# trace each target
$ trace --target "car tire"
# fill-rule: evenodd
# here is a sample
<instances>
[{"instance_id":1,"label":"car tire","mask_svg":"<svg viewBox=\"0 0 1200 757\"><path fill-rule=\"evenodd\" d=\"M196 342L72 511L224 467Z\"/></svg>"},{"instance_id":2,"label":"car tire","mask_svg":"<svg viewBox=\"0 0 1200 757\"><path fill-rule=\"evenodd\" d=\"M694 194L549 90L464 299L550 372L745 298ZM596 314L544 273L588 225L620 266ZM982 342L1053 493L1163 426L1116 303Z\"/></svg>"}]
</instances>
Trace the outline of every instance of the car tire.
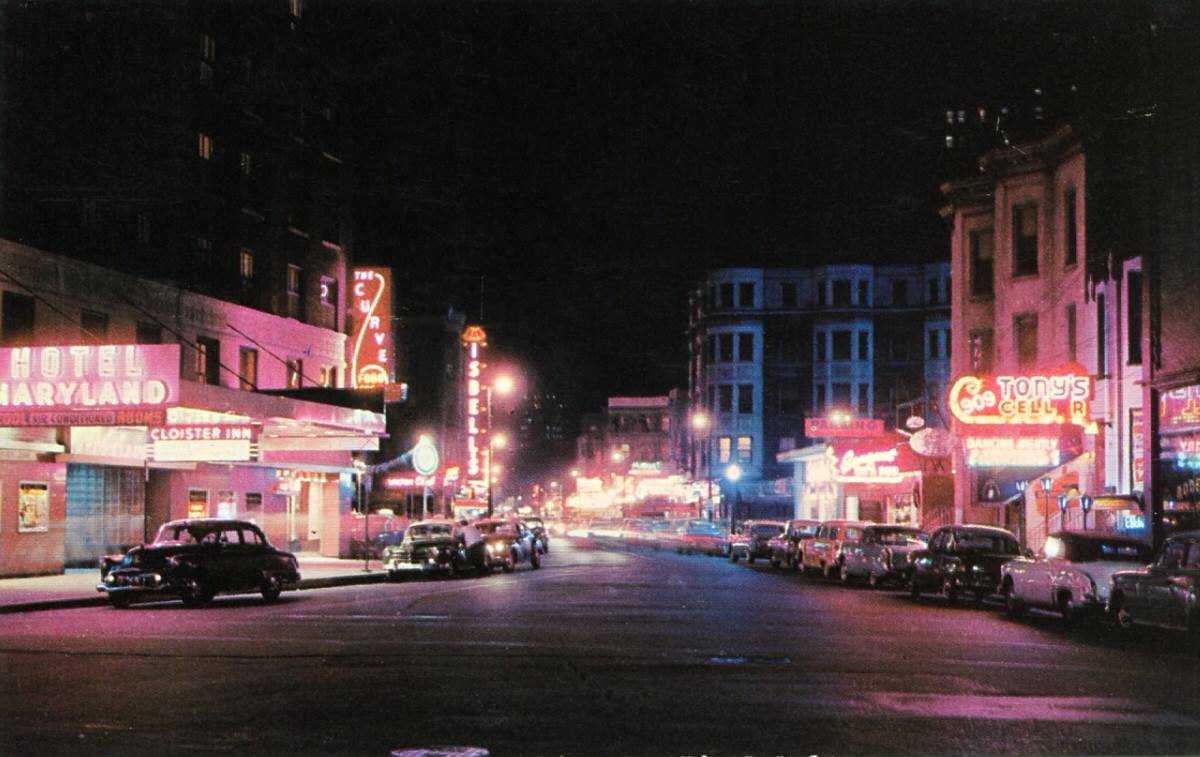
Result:
<instances>
[{"instance_id":1,"label":"car tire","mask_svg":"<svg viewBox=\"0 0 1200 757\"><path fill-rule=\"evenodd\" d=\"M1126 607L1123 595L1117 593L1112 596L1109 601L1109 614L1114 624L1119 631L1127 634L1132 633L1135 627L1132 615L1128 611Z\"/></svg>"},{"instance_id":2,"label":"car tire","mask_svg":"<svg viewBox=\"0 0 1200 757\"><path fill-rule=\"evenodd\" d=\"M843 564L839 570L839 578L842 584L847 586L852 585L853 581L850 572L846 570L845 566Z\"/></svg>"},{"instance_id":3,"label":"car tire","mask_svg":"<svg viewBox=\"0 0 1200 757\"><path fill-rule=\"evenodd\" d=\"M1024 612L1024 604L1016 597L1014 588L1011 580L1006 580L1003 586L1002 593L1004 598L1005 610L1006 615L1015 618L1020 617Z\"/></svg>"},{"instance_id":4,"label":"car tire","mask_svg":"<svg viewBox=\"0 0 1200 757\"><path fill-rule=\"evenodd\" d=\"M952 604L957 601L958 593L957 589L949 578L943 580L941 589L941 593L943 597L947 602Z\"/></svg>"},{"instance_id":5,"label":"car tire","mask_svg":"<svg viewBox=\"0 0 1200 757\"><path fill-rule=\"evenodd\" d=\"M832 563L825 564L822 569L822 574L826 580L831 580L841 576L835 575L835 571L837 571L837 566ZM840 571L838 571L839 575Z\"/></svg>"},{"instance_id":6,"label":"car tire","mask_svg":"<svg viewBox=\"0 0 1200 757\"><path fill-rule=\"evenodd\" d=\"M778 570L781 566L780 561L776 555L772 555L769 561L770 567L774 570Z\"/></svg>"},{"instance_id":7,"label":"car tire","mask_svg":"<svg viewBox=\"0 0 1200 757\"><path fill-rule=\"evenodd\" d=\"M532 569L539 569L541 565L541 557L537 549L531 550L530 559L530 564Z\"/></svg>"},{"instance_id":8,"label":"car tire","mask_svg":"<svg viewBox=\"0 0 1200 757\"><path fill-rule=\"evenodd\" d=\"M281 595L283 588L283 581L278 575L272 573L264 576L260 587L260 591L265 603L271 603L277 600Z\"/></svg>"},{"instance_id":9,"label":"car tire","mask_svg":"<svg viewBox=\"0 0 1200 757\"><path fill-rule=\"evenodd\" d=\"M755 557L753 553L749 553L751 554L748 554L746 559L748 564L754 564L756 558Z\"/></svg>"},{"instance_id":10,"label":"car tire","mask_svg":"<svg viewBox=\"0 0 1200 757\"><path fill-rule=\"evenodd\" d=\"M179 592L181 599L185 606L192 608L202 607L212 599L215 593L208 585L204 576L197 573L185 578Z\"/></svg>"},{"instance_id":11,"label":"car tire","mask_svg":"<svg viewBox=\"0 0 1200 757\"><path fill-rule=\"evenodd\" d=\"M505 573L512 573L515 569L516 559L514 554L510 552L505 558L502 569Z\"/></svg>"},{"instance_id":12,"label":"car tire","mask_svg":"<svg viewBox=\"0 0 1200 757\"><path fill-rule=\"evenodd\" d=\"M881 579L878 573L872 570L868 572L867 581L868 586L872 589L877 589L881 587L882 583Z\"/></svg>"},{"instance_id":13,"label":"car tire","mask_svg":"<svg viewBox=\"0 0 1200 757\"><path fill-rule=\"evenodd\" d=\"M737 563L739 558L737 554L731 551L730 550L729 556L729 560L733 563Z\"/></svg>"},{"instance_id":14,"label":"car tire","mask_svg":"<svg viewBox=\"0 0 1200 757\"><path fill-rule=\"evenodd\" d=\"M1056 595L1055 602L1056 608L1066 625L1073 625L1077 619L1077 613L1071 605L1071 594L1067 591L1061 591Z\"/></svg>"},{"instance_id":15,"label":"car tire","mask_svg":"<svg viewBox=\"0 0 1200 757\"><path fill-rule=\"evenodd\" d=\"M117 609L126 609L130 607L132 603L132 597L127 591L108 592L108 599L111 606Z\"/></svg>"},{"instance_id":16,"label":"car tire","mask_svg":"<svg viewBox=\"0 0 1200 757\"><path fill-rule=\"evenodd\" d=\"M909 594L911 599L915 600L919 600L921 596L921 589L915 575L911 579L909 585Z\"/></svg>"}]
</instances>

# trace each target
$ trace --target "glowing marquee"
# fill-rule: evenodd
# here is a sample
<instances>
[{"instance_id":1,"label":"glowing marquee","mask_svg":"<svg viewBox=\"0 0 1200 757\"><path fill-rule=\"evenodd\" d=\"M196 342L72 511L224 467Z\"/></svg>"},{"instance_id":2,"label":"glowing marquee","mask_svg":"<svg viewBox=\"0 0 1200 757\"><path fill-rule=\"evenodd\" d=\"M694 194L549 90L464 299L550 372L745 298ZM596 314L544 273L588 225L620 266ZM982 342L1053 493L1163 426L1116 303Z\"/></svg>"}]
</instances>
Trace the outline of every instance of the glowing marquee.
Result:
<instances>
[{"instance_id":1,"label":"glowing marquee","mask_svg":"<svg viewBox=\"0 0 1200 757\"><path fill-rule=\"evenodd\" d=\"M967 465L974 467L1054 467L1062 461L1062 440L1054 437L1016 436L1014 437L967 437L963 439Z\"/></svg>"},{"instance_id":2,"label":"glowing marquee","mask_svg":"<svg viewBox=\"0 0 1200 757\"><path fill-rule=\"evenodd\" d=\"M834 481L841 483L900 483L904 477L901 467L898 448L890 448L864 451L852 449L837 451L832 445L826 448L826 455Z\"/></svg>"},{"instance_id":3,"label":"glowing marquee","mask_svg":"<svg viewBox=\"0 0 1200 757\"><path fill-rule=\"evenodd\" d=\"M955 418L961 423L975 425L1051 425L1074 424L1094 433L1096 425L1089 417L1089 405L1092 398L1092 380L1087 374L1073 372L1031 375L965 376L959 378L950 389L948 404Z\"/></svg>"},{"instance_id":4,"label":"glowing marquee","mask_svg":"<svg viewBox=\"0 0 1200 757\"><path fill-rule=\"evenodd\" d=\"M489 424L487 394L488 389L482 382L484 363L482 359L482 350L486 345L486 336L479 326L471 326L464 332L463 342L467 352L466 374L467 450L467 481L469 486L487 489L491 482L490 453L486 439Z\"/></svg>"},{"instance_id":5,"label":"glowing marquee","mask_svg":"<svg viewBox=\"0 0 1200 757\"><path fill-rule=\"evenodd\" d=\"M157 419L179 400L179 345L81 345L73 346L0 348L0 425L142 425L123 421Z\"/></svg>"},{"instance_id":6,"label":"glowing marquee","mask_svg":"<svg viewBox=\"0 0 1200 757\"><path fill-rule=\"evenodd\" d=\"M351 343L350 372L352 386L356 388L370 388L384 386L392 381L393 365L391 337L391 270L384 268L355 268L353 273L351 311L353 339Z\"/></svg>"}]
</instances>

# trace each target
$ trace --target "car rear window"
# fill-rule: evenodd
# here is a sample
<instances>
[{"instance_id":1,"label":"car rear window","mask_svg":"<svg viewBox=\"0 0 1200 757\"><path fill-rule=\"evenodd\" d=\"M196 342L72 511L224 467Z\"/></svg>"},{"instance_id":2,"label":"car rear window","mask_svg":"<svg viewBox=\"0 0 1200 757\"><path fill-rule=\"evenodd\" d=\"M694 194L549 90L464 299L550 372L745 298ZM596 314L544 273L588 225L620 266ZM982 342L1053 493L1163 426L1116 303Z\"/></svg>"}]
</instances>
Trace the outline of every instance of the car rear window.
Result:
<instances>
[{"instance_id":1,"label":"car rear window","mask_svg":"<svg viewBox=\"0 0 1200 757\"><path fill-rule=\"evenodd\" d=\"M964 532L956 536L955 545L958 550L974 550L998 554L1019 554L1019 548L1014 539L1005 536L985 533Z\"/></svg>"},{"instance_id":2,"label":"car rear window","mask_svg":"<svg viewBox=\"0 0 1200 757\"><path fill-rule=\"evenodd\" d=\"M760 524L752 527L751 530L752 535L757 536L773 536L781 533L781 526L770 524Z\"/></svg>"},{"instance_id":3,"label":"car rear window","mask_svg":"<svg viewBox=\"0 0 1200 757\"><path fill-rule=\"evenodd\" d=\"M1101 561L1112 561L1149 563L1152 559L1152 553L1148 545L1121 541L1095 540L1073 540L1067 543L1067 559L1078 562Z\"/></svg>"}]
</instances>

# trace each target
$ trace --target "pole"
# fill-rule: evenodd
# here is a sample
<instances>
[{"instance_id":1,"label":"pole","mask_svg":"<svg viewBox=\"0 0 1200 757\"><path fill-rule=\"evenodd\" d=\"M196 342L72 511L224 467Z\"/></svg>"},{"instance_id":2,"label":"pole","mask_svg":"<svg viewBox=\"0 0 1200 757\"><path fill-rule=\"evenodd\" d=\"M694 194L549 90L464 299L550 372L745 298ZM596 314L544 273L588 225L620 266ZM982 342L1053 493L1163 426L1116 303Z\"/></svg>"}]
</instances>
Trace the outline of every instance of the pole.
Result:
<instances>
[{"instance_id":1,"label":"pole","mask_svg":"<svg viewBox=\"0 0 1200 757\"><path fill-rule=\"evenodd\" d=\"M492 400L492 390L490 382L486 387L488 450L485 473L487 484L487 515L490 519L494 515L493 496L493 458L494 454L493 435ZM482 308L482 294L481 296L481 310Z\"/></svg>"},{"instance_id":2,"label":"pole","mask_svg":"<svg viewBox=\"0 0 1200 757\"><path fill-rule=\"evenodd\" d=\"M365 470L360 470L358 476L359 502L364 514L364 538L363 542L364 560L363 572L369 571L370 546L369 517L369 509L365 500L365 482L364 480Z\"/></svg>"}]
</instances>

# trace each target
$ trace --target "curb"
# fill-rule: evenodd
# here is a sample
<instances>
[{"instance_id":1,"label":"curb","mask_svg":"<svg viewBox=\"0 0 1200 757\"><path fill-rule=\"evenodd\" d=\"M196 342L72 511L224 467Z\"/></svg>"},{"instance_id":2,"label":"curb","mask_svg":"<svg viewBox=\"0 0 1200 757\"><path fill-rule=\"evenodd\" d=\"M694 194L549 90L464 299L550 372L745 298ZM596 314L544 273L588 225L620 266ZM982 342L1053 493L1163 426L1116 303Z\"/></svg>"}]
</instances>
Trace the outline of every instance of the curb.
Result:
<instances>
[{"instance_id":1,"label":"curb","mask_svg":"<svg viewBox=\"0 0 1200 757\"><path fill-rule=\"evenodd\" d=\"M58 599L46 599L4 604L0 604L0 615L60 609L71 609L96 606L108 606L107 597L99 595L92 597L73 597ZM383 583L387 580L386 572L373 571L356 574L348 574L310 579L302 579L293 586L287 587L285 591L300 591L344 586Z\"/></svg>"}]
</instances>

